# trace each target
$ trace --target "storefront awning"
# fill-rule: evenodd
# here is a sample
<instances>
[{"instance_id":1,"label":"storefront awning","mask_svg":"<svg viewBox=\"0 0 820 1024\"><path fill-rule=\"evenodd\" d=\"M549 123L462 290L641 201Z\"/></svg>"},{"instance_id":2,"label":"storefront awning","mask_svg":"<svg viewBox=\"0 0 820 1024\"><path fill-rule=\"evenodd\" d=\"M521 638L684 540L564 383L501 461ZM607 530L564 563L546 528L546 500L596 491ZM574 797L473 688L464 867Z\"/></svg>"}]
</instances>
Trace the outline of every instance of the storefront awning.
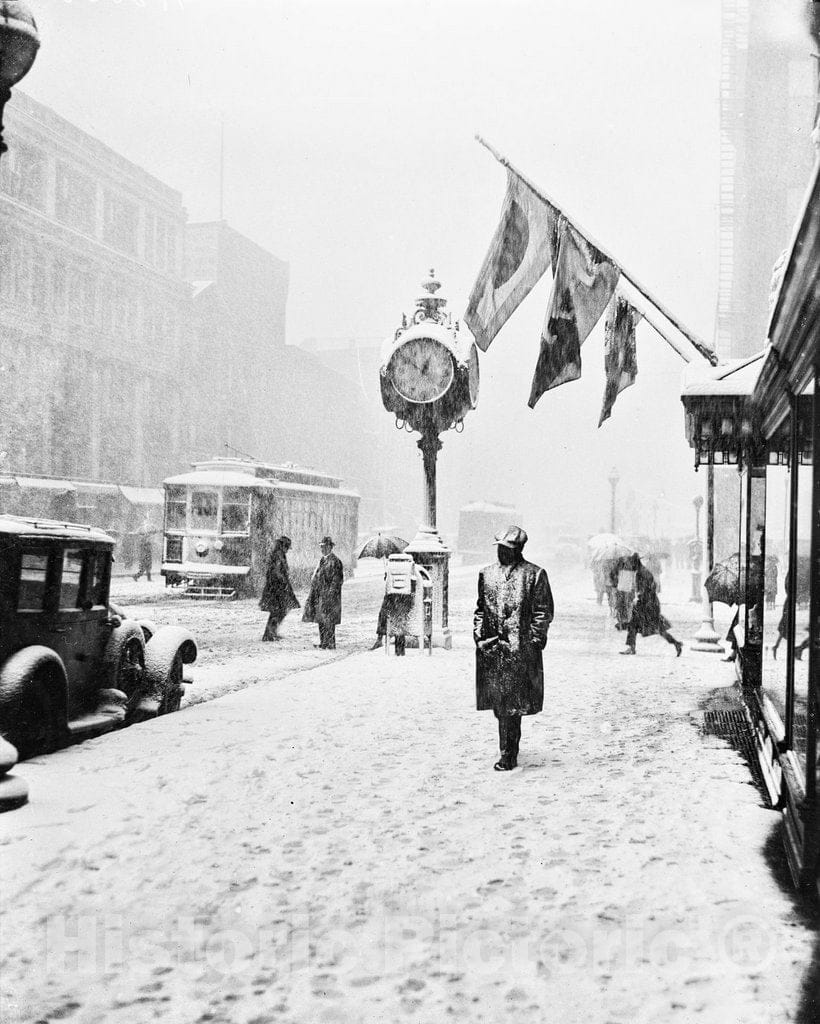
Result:
<instances>
[{"instance_id":1,"label":"storefront awning","mask_svg":"<svg viewBox=\"0 0 820 1024\"><path fill-rule=\"evenodd\" d=\"M45 478L34 478L17 476L16 479L17 484L22 488L48 491L54 494L64 494L73 493L77 490L75 486L71 481Z\"/></svg>"},{"instance_id":2,"label":"storefront awning","mask_svg":"<svg viewBox=\"0 0 820 1024\"><path fill-rule=\"evenodd\" d=\"M691 363L685 372L681 397L685 411L687 441L696 453L696 466L703 464L737 464L743 447L758 443L760 434L752 396L764 363L765 351L753 356L731 361L713 368Z\"/></svg>"},{"instance_id":3,"label":"storefront awning","mask_svg":"<svg viewBox=\"0 0 820 1024\"><path fill-rule=\"evenodd\" d=\"M119 496L119 488L113 484L83 481L83 482L74 481L73 485L77 493L81 495L87 495L117 497Z\"/></svg>"},{"instance_id":4,"label":"storefront awning","mask_svg":"<svg viewBox=\"0 0 820 1024\"><path fill-rule=\"evenodd\" d=\"M164 498L163 492L161 488L140 488L120 485L118 489L130 504L140 506L162 506Z\"/></svg>"}]
</instances>

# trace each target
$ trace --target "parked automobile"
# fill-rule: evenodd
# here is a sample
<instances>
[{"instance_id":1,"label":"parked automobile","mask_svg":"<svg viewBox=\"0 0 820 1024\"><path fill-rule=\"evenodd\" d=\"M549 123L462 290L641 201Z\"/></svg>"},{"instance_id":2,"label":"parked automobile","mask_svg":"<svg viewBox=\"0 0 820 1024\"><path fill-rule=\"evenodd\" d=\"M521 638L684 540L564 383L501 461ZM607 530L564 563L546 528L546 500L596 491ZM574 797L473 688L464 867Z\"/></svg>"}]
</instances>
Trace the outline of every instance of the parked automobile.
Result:
<instances>
[{"instance_id":1,"label":"parked automobile","mask_svg":"<svg viewBox=\"0 0 820 1024\"><path fill-rule=\"evenodd\" d=\"M178 710L184 690L184 667L196 661L196 640L186 630L172 625L157 629L153 624L127 618L109 602L113 538L95 527L0 515L0 734L16 747L21 759L52 750L120 726Z\"/></svg>"}]
</instances>

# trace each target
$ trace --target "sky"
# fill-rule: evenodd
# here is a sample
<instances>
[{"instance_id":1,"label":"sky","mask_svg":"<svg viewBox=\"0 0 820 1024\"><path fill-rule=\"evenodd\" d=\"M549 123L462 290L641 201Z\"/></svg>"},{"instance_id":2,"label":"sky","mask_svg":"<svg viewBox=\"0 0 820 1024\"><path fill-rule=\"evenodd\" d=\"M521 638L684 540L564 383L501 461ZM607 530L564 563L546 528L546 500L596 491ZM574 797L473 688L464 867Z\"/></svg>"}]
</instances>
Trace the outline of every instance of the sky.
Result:
<instances>
[{"instance_id":1,"label":"sky","mask_svg":"<svg viewBox=\"0 0 820 1024\"><path fill-rule=\"evenodd\" d=\"M267 0L33 0L43 45L24 90L180 191L191 220L217 219L220 212L220 131L225 133L224 215L234 226L290 264L287 343L313 338L385 338L413 305L423 277L434 267L455 315L460 317L498 218L505 187L504 169L473 138L479 131L708 343L712 343L717 296L720 10L718 1L596 0L414 0L307 2ZM608 519L609 470L618 466L621 499L659 510L659 530L681 532L692 528L692 499L704 485L693 473L679 396L683 363L647 325L638 328L639 382L620 397L610 422L596 429L604 383L601 325L584 345L584 378L547 394L533 411L526 405L550 283L548 273L481 358L482 394L461 435L447 435L441 459L440 497L449 510L468 500L500 498L516 502L530 523Z\"/></svg>"}]
</instances>

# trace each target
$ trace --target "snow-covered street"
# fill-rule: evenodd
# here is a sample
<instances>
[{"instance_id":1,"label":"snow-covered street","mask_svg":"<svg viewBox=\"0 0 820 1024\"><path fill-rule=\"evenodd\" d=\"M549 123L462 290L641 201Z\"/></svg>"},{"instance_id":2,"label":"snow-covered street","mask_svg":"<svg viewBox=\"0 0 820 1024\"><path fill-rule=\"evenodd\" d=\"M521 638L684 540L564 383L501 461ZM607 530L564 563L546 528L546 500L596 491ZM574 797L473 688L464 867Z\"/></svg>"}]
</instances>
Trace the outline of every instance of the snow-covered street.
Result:
<instances>
[{"instance_id":1,"label":"snow-covered street","mask_svg":"<svg viewBox=\"0 0 820 1024\"><path fill-rule=\"evenodd\" d=\"M373 634L381 577L355 580L345 588L346 616L336 653L313 651L314 629L293 621L281 646L258 643L264 618L253 605L158 604L155 615L199 624L202 647L192 695L225 694L162 718L20 766L31 787L31 804L0 819L4 868L2 934L3 1022L243 1022L521 1022L774 1024L798 1019L802 984L816 940L763 852L778 845L778 813L765 808L738 753L698 734L697 712L714 688L732 683L731 665L687 649L681 658L658 637L638 642L638 657L619 658L621 643L582 570L551 573L558 608L546 653L547 711L524 722L519 770L493 773L497 735L492 714L475 712L470 617L476 570L455 569L450 593L454 649L398 659L365 649ZM681 572L660 594L676 636L692 637L700 608L686 603L687 576Z\"/></svg>"}]
</instances>

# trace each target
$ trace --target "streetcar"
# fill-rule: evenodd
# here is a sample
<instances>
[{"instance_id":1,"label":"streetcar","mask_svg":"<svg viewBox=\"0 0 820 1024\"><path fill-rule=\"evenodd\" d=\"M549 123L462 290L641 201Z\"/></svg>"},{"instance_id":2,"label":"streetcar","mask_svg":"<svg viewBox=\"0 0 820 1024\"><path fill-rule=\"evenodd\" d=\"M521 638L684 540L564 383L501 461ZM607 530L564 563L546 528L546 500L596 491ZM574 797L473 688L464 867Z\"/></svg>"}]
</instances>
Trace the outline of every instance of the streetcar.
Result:
<instances>
[{"instance_id":1,"label":"streetcar","mask_svg":"<svg viewBox=\"0 0 820 1024\"><path fill-rule=\"evenodd\" d=\"M187 596L214 598L250 597L262 594L268 555L277 537L285 534L293 541L288 557L292 581L296 586L306 584L320 556L319 545L323 536L330 535L348 576L356 565L359 494L341 487L341 479L289 463L275 465L226 456L193 463L191 471L164 480L164 545L161 571L167 586L183 587Z\"/></svg>"}]
</instances>

